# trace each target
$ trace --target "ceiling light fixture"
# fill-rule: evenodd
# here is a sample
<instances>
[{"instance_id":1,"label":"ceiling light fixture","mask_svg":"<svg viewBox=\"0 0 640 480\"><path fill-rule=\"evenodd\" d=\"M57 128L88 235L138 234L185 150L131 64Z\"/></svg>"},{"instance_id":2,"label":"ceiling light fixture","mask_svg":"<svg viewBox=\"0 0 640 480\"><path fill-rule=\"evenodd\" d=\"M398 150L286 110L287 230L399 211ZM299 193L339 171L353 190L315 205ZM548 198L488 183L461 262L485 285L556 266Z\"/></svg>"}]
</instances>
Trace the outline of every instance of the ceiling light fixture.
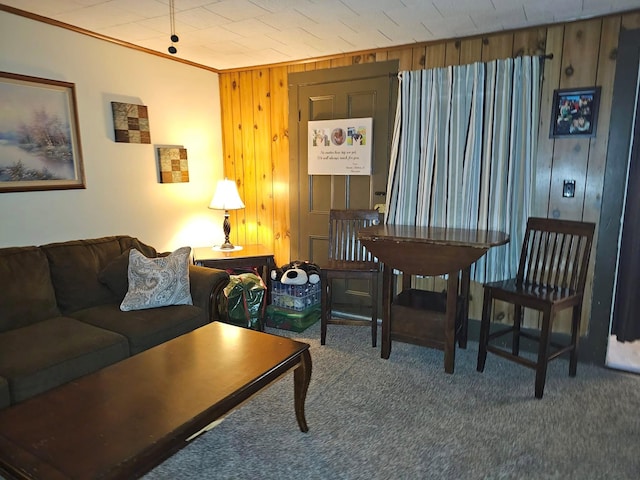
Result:
<instances>
[{"instance_id":1,"label":"ceiling light fixture","mask_svg":"<svg viewBox=\"0 0 640 480\"><path fill-rule=\"evenodd\" d=\"M179 39L175 32L175 11L174 0L169 0L170 18L170 24L171 34L170 38L171 42L171 45L168 49L170 54L177 54L177 49L174 45L174 43L178 43Z\"/></svg>"}]
</instances>

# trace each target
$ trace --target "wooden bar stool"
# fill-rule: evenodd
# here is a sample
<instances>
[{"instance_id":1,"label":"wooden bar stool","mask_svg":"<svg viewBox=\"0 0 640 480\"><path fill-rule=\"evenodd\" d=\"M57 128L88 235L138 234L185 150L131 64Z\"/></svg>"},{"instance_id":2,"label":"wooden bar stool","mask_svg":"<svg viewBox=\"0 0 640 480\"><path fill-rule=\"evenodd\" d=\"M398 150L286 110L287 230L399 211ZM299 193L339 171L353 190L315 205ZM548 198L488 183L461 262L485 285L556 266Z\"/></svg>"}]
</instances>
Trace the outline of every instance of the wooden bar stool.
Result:
<instances>
[{"instance_id":1,"label":"wooden bar stool","mask_svg":"<svg viewBox=\"0 0 640 480\"><path fill-rule=\"evenodd\" d=\"M376 259L360 242L357 235L359 229L380 223L380 213L375 210L331 210L329 218L329 238L328 261L326 265L321 266L321 344L325 345L328 324L358 325L366 325L371 327L372 343L373 348L377 343L377 316L378 294L379 264ZM332 282L337 279L347 280L356 279L362 279L369 280L372 307L371 320L332 318Z\"/></svg>"},{"instance_id":2,"label":"wooden bar stool","mask_svg":"<svg viewBox=\"0 0 640 480\"><path fill-rule=\"evenodd\" d=\"M531 217L528 221L516 278L485 284L477 366L477 371L483 372L487 354L490 352L535 370L535 398L542 398L544 389L548 362L565 353L570 353L569 376L575 377L578 357L578 342L584 289L595 227L593 223ZM514 305L514 322L512 326L490 333L492 300L500 300ZM551 341L552 327L556 312L572 307L571 338L567 345L561 345ZM531 333L520 330L525 307L542 312L542 325L539 333ZM536 341L538 345L537 360L531 360L520 355L520 337ZM511 336L511 352L489 342L505 335Z\"/></svg>"}]
</instances>

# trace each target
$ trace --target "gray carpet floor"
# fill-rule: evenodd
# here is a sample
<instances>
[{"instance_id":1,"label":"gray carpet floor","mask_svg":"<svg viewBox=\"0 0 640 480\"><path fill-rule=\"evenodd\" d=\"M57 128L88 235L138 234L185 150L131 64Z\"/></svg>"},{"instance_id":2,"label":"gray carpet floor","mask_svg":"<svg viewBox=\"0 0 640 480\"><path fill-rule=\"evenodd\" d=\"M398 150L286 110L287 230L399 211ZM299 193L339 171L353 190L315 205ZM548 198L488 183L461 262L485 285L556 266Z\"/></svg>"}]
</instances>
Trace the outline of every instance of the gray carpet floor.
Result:
<instances>
[{"instance_id":1,"label":"gray carpet floor","mask_svg":"<svg viewBox=\"0 0 640 480\"><path fill-rule=\"evenodd\" d=\"M592 479L640 479L640 376L580 363L576 378L568 378L568 361L559 358L550 365L543 400L534 399L534 371L489 354L484 374L476 372L477 343L471 342L466 350L457 349L454 375L444 374L442 351L394 342L389 360L380 359L380 348L371 348L369 328L330 325L326 346L319 345L319 324L301 333L267 330L311 343L313 372L306 403L306 416L310 431L305 434L298 430L293 407L293 381L290 373L227 416L218 426L191 441L189 445L147 474L145 480L168 479Z\"/></svg>"}]
</instances>

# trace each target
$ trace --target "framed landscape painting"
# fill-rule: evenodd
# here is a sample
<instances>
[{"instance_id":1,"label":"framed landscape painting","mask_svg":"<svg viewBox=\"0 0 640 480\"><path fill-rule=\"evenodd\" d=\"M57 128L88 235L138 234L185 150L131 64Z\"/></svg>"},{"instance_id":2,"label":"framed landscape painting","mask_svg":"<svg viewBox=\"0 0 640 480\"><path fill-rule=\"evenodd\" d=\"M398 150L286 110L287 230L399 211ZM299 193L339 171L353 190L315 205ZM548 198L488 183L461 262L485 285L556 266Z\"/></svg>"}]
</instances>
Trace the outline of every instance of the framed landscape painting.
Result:
<instances>
[{"instance_id":1,"label":"framed landscape painting","mask_svg":"<svg viewBox=\"0 0 640 480\"><path fill-rule=\"evenodd\" d=\"M84 173L80 143L74 84L70 83L4 72L0 73L0 193L7 192L85 188Z\"/></svg>"}]
</instances>

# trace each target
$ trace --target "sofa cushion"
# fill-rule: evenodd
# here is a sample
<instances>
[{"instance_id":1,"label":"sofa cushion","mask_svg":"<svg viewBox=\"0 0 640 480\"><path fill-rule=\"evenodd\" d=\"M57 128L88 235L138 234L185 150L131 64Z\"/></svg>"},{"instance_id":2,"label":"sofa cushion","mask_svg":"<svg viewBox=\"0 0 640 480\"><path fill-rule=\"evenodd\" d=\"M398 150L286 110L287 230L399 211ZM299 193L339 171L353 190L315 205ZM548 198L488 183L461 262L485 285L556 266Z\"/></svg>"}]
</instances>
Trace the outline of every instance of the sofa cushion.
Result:
<instances>
[{"instance_id":1,"label":"sofa cushion","mask_svg":"<svg viewBox=\"0 0 640 480\"><path fill-rule=\"evenodd\" d=\"M157 252L155 248L142 242L138 239L134 237L128 236L117 236L117 238L121 248L121 252L127 252L133 248L137 249L139 251L144 255L149 258L154 258L158 256L164 255Z\"/></svg>"},{"instance_id":2,"label":"sofa cushion","mask_svg":"<svg viewBox=\"0 0 640 480\"><path fill-rule=\"evenodd\" d=\"M0 249L0 332L28 325L49 318L60 315L56 302L55 292L51 282L49 266L47 258L41 250L36 247L14 247Z\"/></svg>"},{"instance_id":3,"label":"sofa cushion","mask_svg":"<svg viewBox=\"0 0 640 480\"><path fill-rule=\"evenodd\" d=\"M128 342L126 338L112 331L104 330L68 317L56 317L17 329L0 333L0 375L8 380L10 386L12 403L16 403L54 387L121 360L129 356Z\"/></svg>"},{"instance_id":4,"label":"sofa cushion","mask_svg":"<svg viewBox=\"0 0 640 480\"><path fill-rule=\"evenodd\" d=\"M122 312L117 305L113 304L94 307L70 314L76 319L98 327L116 332L126 337L129 341L130 354L135 354L195 329L208 323L207 312L199 307L188 305L162 307L154 309Z\"/></svg>"},{"instance_id":5,"label":"sofa cushion","mask_svg":"<svg viewBox=\"0 0 640 480\"><path fill-rule=\"evenodd\" d=\"M0 409L4 408L10 405L10 394L8 381L4 378L0 376Z\"/></svg>"},{"instance_id":6,"label":"sofa cushion","mask_svg":"<svg viewBox=\"0 0 640 480\"><path fill-rule=\"evenodd\" d=\"M128 290L120 306L121 311L139 310L174 305L193 305L189 280L190 247L182 247L165 257L147 258L135 248L130 250L129 254L128 277Z\"/></svg>"},{"instance_id":7,"label":"sofa cushion","mask_svg":"<svg viewBox=\"0 0 640 480\"><path fill-rule=\"evenodd\" d=\"M154 258L158 256L158 252L152 247L141 242L137 238L126 236L118 236L117 238L123 253L111 260L99 273L98 277L99 281L108 286L111 291L116 295L117 303L121 303L128 290L128 276L129 252L134 248L141 252L145 257Z\"/></svg>"},{"instance_id":8,"label":"sofa cushion","mask_svg":"<svg viewBox=\"0 0 640 480\"><path fill-rule=\"evenodd\" d=\"M129 255L130 249L128 249L117 257L113 259L99 272L98 277L99 281L104 284L115 294L118 303L122 302L128 290L128 275Z\"/></svg>"},{"instance_id":9,"label":"sofa cushion","mask_svg":"<svg viewBox=\"0 0 640 480\"><path fill-rule=\"evenodd\" d=\"M99 281L98 274L110 261L122 253L119 241L116 237L104 237L96 239L72 241L45 245L41 247L47 256L50 265L51 275L59 307L64 314L97 305L116 302L115 295L106 285Z\"/></svg>"}]
</instances>

